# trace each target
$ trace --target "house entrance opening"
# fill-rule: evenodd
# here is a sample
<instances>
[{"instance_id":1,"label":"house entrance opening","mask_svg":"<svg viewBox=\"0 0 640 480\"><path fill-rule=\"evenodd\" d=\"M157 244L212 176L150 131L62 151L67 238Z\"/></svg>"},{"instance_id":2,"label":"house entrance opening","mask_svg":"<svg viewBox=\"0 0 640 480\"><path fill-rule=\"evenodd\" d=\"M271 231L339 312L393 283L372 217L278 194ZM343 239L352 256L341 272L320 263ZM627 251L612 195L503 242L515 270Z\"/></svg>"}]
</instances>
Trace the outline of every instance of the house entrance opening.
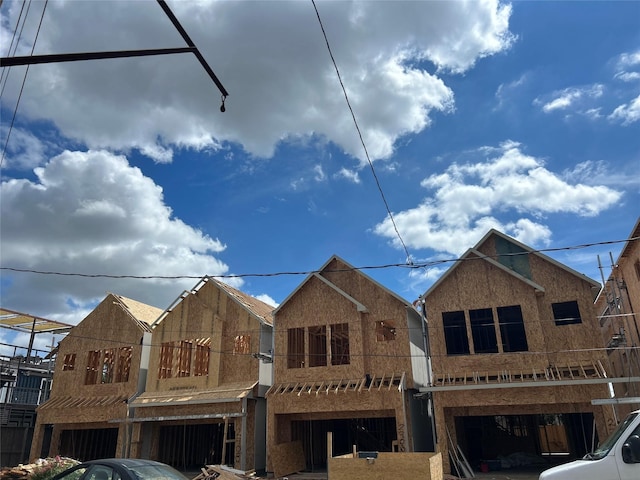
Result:
<instances>
[{"instance_id":1,"label":"house entrance opening","mask_svg":"<svg viewBox=\"0 0 640 480\"><path fill-rule=\"evenodd\" d=\"M319 471L325 471L327 467L327 432L333 432L333 456L346 454L352 452L354 444L358 451L392 451L393 443L397 438L395 417L386 418L361 418L293 421L291 425L292 431L292 440L302 442L306 463L306 470L314 472Z\"/></svg>"},{"instance_id":2,"label":"house entrance opening","mask_svg":"<svg viewBox=\"0 0 640 480\"><path fill-rule=\"evenodd\" d=\"M59 451L60 455L84 461L102 458L108 458L115 457L118 435L118 428L106 428L104 429L90 429L62 430L60 438L60 446Z\"/></svg>"},{"instance_id":3,"label":"house entrance opening","mask_svg":"<svg viewBox=\"0 0 640 480\"><path fill-rule=\"evenodd\" d=\"M592 443L597 442L593 428L593 415L588 413L564 414L508 415L457 417L456 422L458 443L465 453L471 466L477 469L484 463L490 465L498 465L502 468L523 468L557 464L566 462L572 459L580 458L592 449Z\"/></svg>"},{"instance_id":4,"label":"house entrance opening","mask_svg":"<svg viewBox=\"0 0 640 480\"><path fill-rule=\"evenodd\" d=\"M183 470L191 470L198 471L204 465L222 464L234 466L234 443L229 441L234 439L235 435L233 422L229 422L226 440L225 457L223 462L222 455L225 435L224 422L209 424L187 424L163 426L159 430L159 437L158 460Z\"/></svg>"}]
</instances>

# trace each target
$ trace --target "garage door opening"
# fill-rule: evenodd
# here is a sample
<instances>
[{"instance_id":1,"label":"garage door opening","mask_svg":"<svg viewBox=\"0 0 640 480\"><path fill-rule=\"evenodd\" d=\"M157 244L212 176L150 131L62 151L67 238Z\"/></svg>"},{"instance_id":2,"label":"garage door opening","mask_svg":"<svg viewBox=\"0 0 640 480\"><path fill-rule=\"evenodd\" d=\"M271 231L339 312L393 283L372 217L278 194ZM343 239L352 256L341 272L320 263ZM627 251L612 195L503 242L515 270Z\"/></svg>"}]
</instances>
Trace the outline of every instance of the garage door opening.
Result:
<instances>
[{"instance_id":1,"label":"garage door opening","mask_svg":"<svg viewBox=\"0 0 640 480\"><path fill-rule=\"evenodd\" d=\"M523 415L456 417L456 428L458 440L470 463L474 468L479 469L494 465L500 468L526 468L563 463L571 459L580 458L592 449L592 445L598 443L593 424L593 415L589 413L571 414Z\"/></svg>"},{"instance_id":2,"label":"garage door opening","mask_svg":"<svg viewBox=\"0 0 640 480\"><path fill-rule=\"evenodd\" d=\"M159 430L158 460L179 469L198 471L204 465L234 465L235 439L234 423L229 421L228 426L226 445L224 449L225 439L225 432L224 423L162 426ZM225 458L222 458L223 450Z\"/></svg>"},{"instance_id":3,"label":"garage door opening","mask_svg":"<svg viewBox=\"0 0 640 480\"><path fill-rule=\"evenodd\" d=\"M84 461L103 458L115 457L118 435L118 428L108 428L106 429L88 429L66 430L61 431L59 453L60 455Z\"/></svg>"},{"instance_id":4,"label":"garage door opening","mask_svg":"<svg viewBox=\"0 0 640 480\"><path fill-rule=\"evenodd\" d=\"M372 451L391 452L397 438L395 418L389 417L387 418L366 418L292 421L291 425L293 441L298 441L302 443L306 461L306 470L311 472L326 471L327 465L327 432L333 432L333 456L346 454L352 452L354 444L358 451Z\"/></svg>"}]
</instances>

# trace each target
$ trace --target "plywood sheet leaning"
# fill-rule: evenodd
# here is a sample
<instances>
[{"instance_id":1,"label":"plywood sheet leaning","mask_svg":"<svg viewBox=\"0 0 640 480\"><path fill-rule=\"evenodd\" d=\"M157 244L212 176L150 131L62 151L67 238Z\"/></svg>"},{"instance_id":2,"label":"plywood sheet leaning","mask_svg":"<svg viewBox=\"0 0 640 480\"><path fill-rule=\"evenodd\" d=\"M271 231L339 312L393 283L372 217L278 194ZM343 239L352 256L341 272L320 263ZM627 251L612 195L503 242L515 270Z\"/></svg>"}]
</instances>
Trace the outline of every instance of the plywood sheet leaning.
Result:
<instances>
[{"instance_id":1,"label":"plywood sheet leaning","mask_svg":"<svg viewBox=\"0 0 640 480\"><path fill-rule=\"evenodd\" d=\"M277 444L270 447L271 453L272 464L275 478L280 478L287 475L301 471L305 469L306 463L302 443L298 441Z\"/></svg>"}]
</instances>

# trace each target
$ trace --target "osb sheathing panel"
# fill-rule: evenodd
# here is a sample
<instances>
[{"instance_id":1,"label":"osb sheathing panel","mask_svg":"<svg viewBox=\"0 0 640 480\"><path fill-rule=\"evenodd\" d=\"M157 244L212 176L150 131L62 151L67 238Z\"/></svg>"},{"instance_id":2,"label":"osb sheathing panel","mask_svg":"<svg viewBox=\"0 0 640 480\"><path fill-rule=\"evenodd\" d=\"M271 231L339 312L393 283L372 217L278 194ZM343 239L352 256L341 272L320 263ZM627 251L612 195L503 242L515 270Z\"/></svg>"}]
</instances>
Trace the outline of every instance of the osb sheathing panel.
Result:
<instances>
[{"instance_id":1,"label":"osb sheathing panel","mask_svg":"<svg viewBox=\"0 0 640 480\"><path fill-rule=\"evenodd\" d=\"M461 263L449 275L427 298L429 337L433 356L432 361L435 375L493 372L508 370L513 374L540 372L551 364L559 367L584 363L589 366L593 361L600 360L606 363L606 355L593 349L602 347L591 300L591 288L587 282L533 255L529 255L532 272L535 282L545 287L545 293L537 295L533 287L483 260L472 260ZM511 305L521 305L528 345L528 352L447 356L442 317L443 312L463 310L467 318L467 335L472 348L472 334L468 320L469 309L492 308ZM577 300L582 318L582 324L558 326L554 324L551 303L571 300ZM502 351L496 315L494 310L499 351Z\"/></svg>"},{"instance_id":2,"label":"osb sheathing panel","mask_svg":"<svg viewBox=\"0 0 640 480\"><path fill-rule=\"evenodd\" d=\"M441 454L429 453L399 453L377 452L377 458L370 459L353 457L353 455L328 458L328 480L379 480L392 478L396 480L413 480L417 478L424 480L441 480L443 475Z\"/></svg>"},{"instance_id":3,"label":"osb sheathing panel","mask_svg":"<svg viewBox=\"0 0 640 480\"><path fill-rule=\"evenodd\" d=\"M259 351L260 323L244 308L231 298L213 282L207 282L196 293L187 296L154 328L149 372L146 392L186 389L204 390L228 383L246 381L253 378L258 381L259 361L250 355ZM211 338L210 349L209 374L205 376L194 376L164 379L158 379L161 345L166 342L176 342L204 338ZM250 336L249 354L234 354L235 338L240 335Z\"/></svg>"},{"instance_id":4,"label":"osb sheathing panel","mask_svg":"<svg viewBox=\"0 0 640 480\"><path fill-rule=\"evenodd\" d=\"M608 398L608 391L605 384L566 386L553 386L551 382L547 382L538 388L505 388L485 390L468 390L441 392L434 393L434 402L447 407L486 406L503 406L518 405L522 408L530 408L534 411L541 405L549 404L553 405L561 403L589 403L592 398Z\"/></svg>"},{"instance_id":5,"label":"osb sheathing panel","mask_svg":"<svg viewBox=\"0 0 640 480\"><path fill-rule=\"evenodd\" d=\"M112 295L108 295L85 319L72 329L66 337L60 341L52 388L51 397L70 395L80 397L113 396L129 396L136 392L140 365L141 347L143 332L125 311L119 306L119 302ZM102 350L109 348L117 349L126 346L132 347L131 367L128 381L116 383L85 385L85 378L89 351ZM64 358L68 354L76 354L75 366L73 370L63 371Z\"/></svg>"},{"instance_id":6,"label":"osb sheathing panel","mask_svg":"<svg viewBox=\"0 0 640 480\"><path fill-rule=\"evenodd\" d=\"M39 424L69 424L99 422L105 422L114 419L122 419L126 417L127 407L123 401L122 403L107 406L79 407L39 410L37 420Z\"/></svg>"},{"instance_id":7,"label":"osb sheathing panel","mask_svg":"<svg viewBox=\"0 0 640 480\"><path fill-rule=\"evenodd\" d=\"M354 412L401 409L403 405L403 396L394 386L390 392L383 386L381 391L373 390L369 392L363 392L351 391L334 393L334 392L315 394L280 394L268 395L268 402L269 416L284 413L305 413L311 415L323 412L329 412L332 416L341 411Z\"/></svg>"},{"instance_id":8,"label":"osb sheathing panel","mask_svg":"<svg viewBox=\"0 0 640 480\"><path fill-rule=\"evenodd\" d=\"M276 314L275 325L275 349L274 378L275 383L298 382L352 378L363 378L365 374L378 374L398 372L406 372L407 387L412 387L410 351L408 331L406 306L387 292L365 278L352 272L341 272L332 274L332 279L341 278L340 287L368 309L366 313L358 312L354 303L319 279L312 276ZM291 369L287 367L288 336L288 328L296 328L335 324L348 322L349 330L350 364L345 365ZM385 342L376 341L376 321L391 322L396 328L396 339ZM309 352L308 338L305 334L305 352Z\"/></svg>"},{"instance_id":9,"label":"osb sheathing panel","mask_svg":"<svg viewBox=\"0 0 640 480\"><path fill-rule=\"evenodd\" d=\"M270 454L273 465L273 470L275 478L280 478L284 476L304 470L306 465L302 443L298 441L292 442L271 445Z\"/></svg>"}]
</instances>

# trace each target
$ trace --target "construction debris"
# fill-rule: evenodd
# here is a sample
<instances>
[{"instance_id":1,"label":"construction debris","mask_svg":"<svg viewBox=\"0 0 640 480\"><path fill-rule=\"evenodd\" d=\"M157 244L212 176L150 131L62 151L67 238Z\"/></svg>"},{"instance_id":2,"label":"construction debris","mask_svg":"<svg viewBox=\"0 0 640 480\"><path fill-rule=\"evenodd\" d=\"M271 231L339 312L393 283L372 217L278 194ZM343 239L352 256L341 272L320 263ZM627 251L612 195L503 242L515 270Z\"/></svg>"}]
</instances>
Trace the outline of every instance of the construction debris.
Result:
<instances>
[{"instance_id":1,"label":"construction debris","mask_svg":"<svg viewBox=\"0 0 640 480\"><path fill-rule=\"evenodd\" d=\"M222 465L209 465L201 468L201 473L191 479L194 480L229 480L252 479L256 479L255 470L245 471L238 470Z\"/></svg>"},{"instance_id":2,"label":"construction debris","mask_svg":"<svg viewBox=\"0 0 640 480\"><path fill-rule=\"evenodd\" d=\"M20 464L14 467L3 467L0 471L0 479L7 480L28 480L32 478L34 474L43 474L46 472L50 472L52 476L80 462L71 458L59 457L38 459L34 463L28 464Z\"/></svg>"}]
</instances>

